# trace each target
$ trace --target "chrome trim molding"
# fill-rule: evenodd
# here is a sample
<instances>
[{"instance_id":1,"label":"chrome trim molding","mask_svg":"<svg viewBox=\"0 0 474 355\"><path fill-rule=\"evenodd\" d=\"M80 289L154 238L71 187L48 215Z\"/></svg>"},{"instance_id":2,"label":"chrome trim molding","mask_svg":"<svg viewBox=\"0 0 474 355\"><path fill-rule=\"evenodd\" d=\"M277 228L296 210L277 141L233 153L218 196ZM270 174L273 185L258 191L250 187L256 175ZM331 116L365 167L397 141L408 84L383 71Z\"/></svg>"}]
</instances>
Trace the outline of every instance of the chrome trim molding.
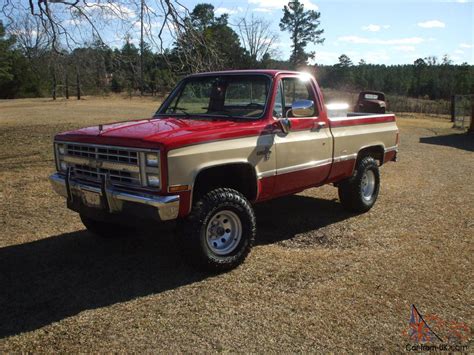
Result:
<instances>
[{"instance_id":1,"label":"chrome trim molding","mask_svg":"<svg viewBox=\"0 0 474 355\"><path fill-rule=\"evenodd\" d=\"M180 199L179 195L163 196L159 196L135 192L125 192L117 190L108 184L104 189L109 206L109 208L111 213L120 212L122 211L123 201L138 203L148 205L155 207L160 218L162 221L176 219L178 216ZM55 192L64 197L68 198L68 193L66 185L66 177L60 174L56 173L49 177L50 181ZM84 190L96 193L103 197L103 192L101 188L80 183L73 180L70 180L68 185L71 192Z\"/></svg>"},{"instance_id":2,"label":"chrome trim molding","mask_svg":"<svg viewBox=\"0 0 474 355\"><path fill-rule=\"evenodd\" d=\"M343 161L352 160L356 159L358 154L356 153L352 154L346 155L335 157L334 158L334 163L342 162Z\"/></svg>"},{"instance_id":3,"label":"chrome trim molding","mask_svg":"<svg viewBox=\"0 0 474 355\"><path fill-rule=\"evenodd\" d=\"M277 174L282 174L289 173L297 171L304 170L312 168L324 166L332 163L332 158L322 160L318 161L312 161L310 162L288 167L282 168L277 170Z\"/></svg>"},{"instance_id":4,"label":"chrome trim molding","mask_svg":"<svg viewBox=\"0 0 474 355\"><path fill-rule=\"evenodd\" d=\"M268 170L270 171L261 172L257 174L257 178L260 179L272 176L275 176L276 174L276 170Z\"/></svg>"},{"instance_id":5,"label":"chrome trim molding","mask_svg":"<svg viewBox=\"0 0 474 355\"><path fill-rule=\"evenodd\" d=\"M393 146L391 147L385 148L385 153L389 152L394 151L398 152L398 146Z\"/></svg>"},{"instance_id":6,"label":"chrome trim molding","mask_svg":"<svg viewBox=\"0 0 474 355\"><path fill-rule=\"evenodd\" d=\"M321 167L332 163L332 158L322 160L318 161L312 161L307 163L296 165L275 170L271 170L263 172L258 173L257 175L258 179L264 178L266 177L285 174L309 169L317 167Z\"/></svg>"}]
</instances>

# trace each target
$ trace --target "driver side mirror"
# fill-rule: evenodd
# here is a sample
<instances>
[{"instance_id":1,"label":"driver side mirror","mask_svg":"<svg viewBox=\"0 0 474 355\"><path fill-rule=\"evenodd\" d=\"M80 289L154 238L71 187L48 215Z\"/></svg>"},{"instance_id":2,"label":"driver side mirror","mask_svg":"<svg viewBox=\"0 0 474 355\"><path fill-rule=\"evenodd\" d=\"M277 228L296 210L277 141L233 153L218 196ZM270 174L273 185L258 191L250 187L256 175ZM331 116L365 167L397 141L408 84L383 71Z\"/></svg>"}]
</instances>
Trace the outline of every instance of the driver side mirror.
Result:
<instances>
[{"instance_id":1,"label":"driver side mirror","mask_svg":"<svg viewBox=\"0 0 474 355\"><path fill-rule=\"evenodd\" d=\"M291 108L291 111L294 117L310 117L315 114L314 113L314 102L311 100L297 100L299 101L294 101Z\"/></svg>"},{"instance_id":2,"label":"driver side mirror","mask_svg":"<svg viewBox=\"0 0 474 355\"><path fill-rule=\"evenodd\" d=\"M291 121L288 116L291 110L294 117L311 117L314 113L314 102L311 100L299 100L293 102L291 109L286 112L286 117L279 119L280 126L285 134L288 134L291 129Z\"/></svg>"}]
</instances>

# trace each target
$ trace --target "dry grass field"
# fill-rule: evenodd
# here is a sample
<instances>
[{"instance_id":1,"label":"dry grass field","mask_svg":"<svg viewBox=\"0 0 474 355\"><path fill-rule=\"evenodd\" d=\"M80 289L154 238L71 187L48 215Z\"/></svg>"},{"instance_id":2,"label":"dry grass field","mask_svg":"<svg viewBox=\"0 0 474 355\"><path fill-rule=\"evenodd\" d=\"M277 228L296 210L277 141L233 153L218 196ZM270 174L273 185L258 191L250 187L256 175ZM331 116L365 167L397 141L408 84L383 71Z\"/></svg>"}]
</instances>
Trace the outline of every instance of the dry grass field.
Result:
<instances>
[{"instance_id":1,"label":"dry grass field","mask_svg":"<svg viewBox=\"0 0 474 355\"><path fill-rule=\"evenodd\" d=\"M370 212L362 215L347 214L339 205L336 188L328 186L257 205L258 243L243 266L226 274L210 275L194 271L181 262L171 231L157 229L118 240L100 240L87 233L76 214L66 209L64 200L52 192L47 177L53 171L52 138L56 132L83 126L130 118L148 117L159 105L150 99L88 98L81 101L20 100L0 101L0 352L156 351L171 352L283 352L404 350L409 341L403 332L408 326L411 304L415 304L423 314L435 314L446 321L464 322L473 329L474 138L453 130L447 120L405 115L399 119L402 143L399 162L382 167L382 187L378 202ZM446 336L445 329L432 325L440 336Z\"/></svg>"}]
</instances>

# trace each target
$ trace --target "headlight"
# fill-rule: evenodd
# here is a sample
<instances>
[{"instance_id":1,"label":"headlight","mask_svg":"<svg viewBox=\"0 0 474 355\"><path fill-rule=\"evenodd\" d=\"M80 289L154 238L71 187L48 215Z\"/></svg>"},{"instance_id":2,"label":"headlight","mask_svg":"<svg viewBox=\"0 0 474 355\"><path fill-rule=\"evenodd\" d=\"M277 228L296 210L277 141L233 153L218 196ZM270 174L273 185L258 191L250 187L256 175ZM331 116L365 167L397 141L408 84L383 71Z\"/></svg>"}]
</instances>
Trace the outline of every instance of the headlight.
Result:
<instances>
[{"instance_id":1,"label":"headlight","mask_svg":"<svg viewBox=\"0 0 474 355\"><path fill-rule=\"evenodd\" d=\"M160 181L159 176L155 175L147 175L147 182L149 186L155 187L159 187L160 185Z\"/></svg>"},{"instance_id":2,"label":"headlight","mask_svg":"<svg viewBox=\"0 0 474 355\"><path fill-rule=\"evenodd\" d=\"M159 154L157 153L147 153L146 156L146 164L147 166L158 167L159 163Z\"/></svg>"}]
</instances>

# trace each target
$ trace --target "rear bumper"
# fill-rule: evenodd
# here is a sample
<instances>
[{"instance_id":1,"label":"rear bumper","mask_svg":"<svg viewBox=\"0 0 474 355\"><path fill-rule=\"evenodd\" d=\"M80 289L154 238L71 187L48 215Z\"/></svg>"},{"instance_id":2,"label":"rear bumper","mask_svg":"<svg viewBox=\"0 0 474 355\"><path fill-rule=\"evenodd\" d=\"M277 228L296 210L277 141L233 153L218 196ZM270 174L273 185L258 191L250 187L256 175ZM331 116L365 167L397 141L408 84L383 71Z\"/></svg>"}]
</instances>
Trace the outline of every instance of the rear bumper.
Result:
<instances>
[{"instance_id":1,"label":"rear bumper","mask_svg":"<svg viewBox=\"0 0 474 355\"><path fill-rule=\"evenodd\" d=\"M172 220L178 218L179 206L179 195L165 196L160 196L135 192L126 192L118 190L104 182L101 186L93 186L84 184L67 178L66 176L56 173L49 178L55 192L64 197L68 200L68 207L78 205L76 200L80 199L84 191L98 194L104 202L105 212L113 213L120 213L129 208L130 204L136 204L146 206L153 209L156 214L157 219L164 221ZM81 200L80 205L83 205Z\"/></svg>"}]
</instances>

